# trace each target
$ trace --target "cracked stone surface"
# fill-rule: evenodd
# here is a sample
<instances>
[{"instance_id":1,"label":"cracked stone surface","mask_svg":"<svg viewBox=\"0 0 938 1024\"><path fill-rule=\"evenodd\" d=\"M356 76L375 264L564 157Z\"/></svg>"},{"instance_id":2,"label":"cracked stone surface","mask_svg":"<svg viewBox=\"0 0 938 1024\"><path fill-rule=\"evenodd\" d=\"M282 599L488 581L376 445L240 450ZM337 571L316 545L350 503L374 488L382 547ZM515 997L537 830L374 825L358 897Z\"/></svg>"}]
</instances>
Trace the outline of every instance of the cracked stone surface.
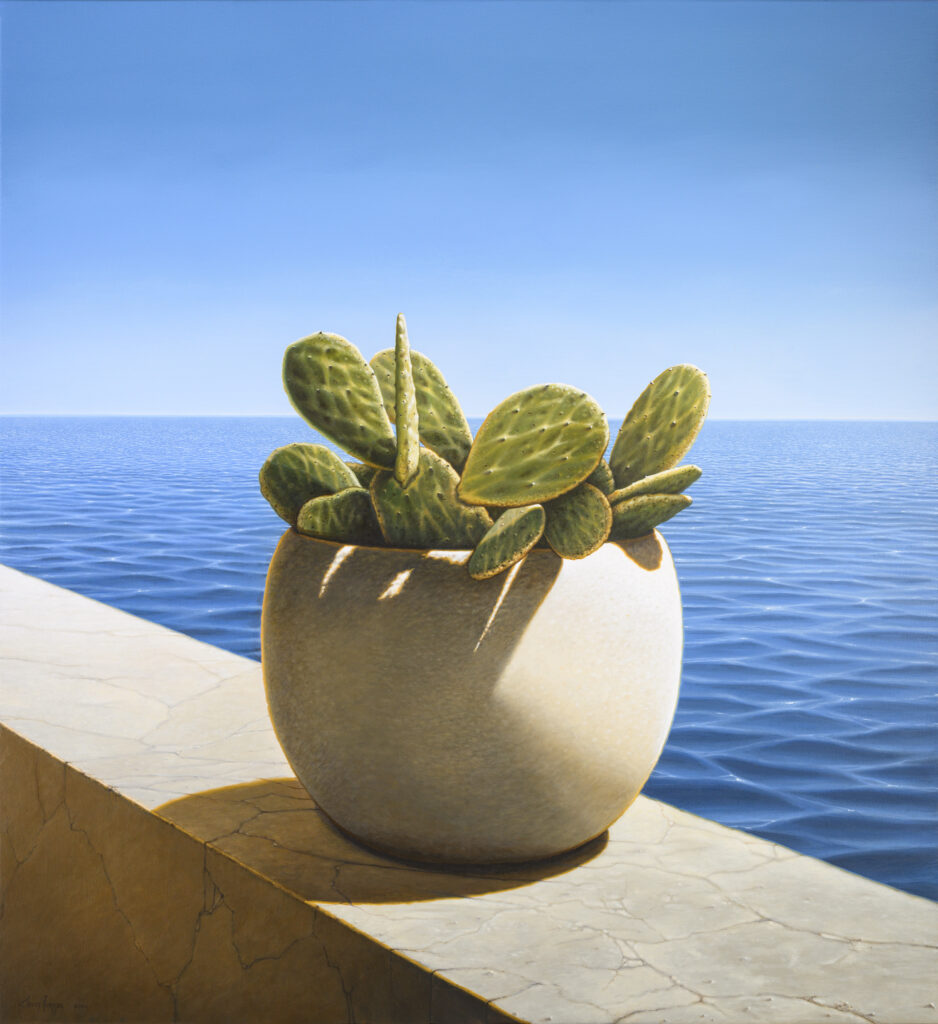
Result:
<instances>
[{"instance_id":1,"label":"cracked stone surface","mask_svg":"<svg viewBox=\"0 0 938 1024\"><path fill-rule=\"evenodd\" d=\"M339 833L292 777L269 725L259 665L0 566L0 722L0 880L0 1019L11 1020L434 1021L673 1024L700 1022L938 1024L938 906L641 796L606 836L567 857L536 865L443 871L414 866L368 851Z\"/></svg>"}]
</instances>

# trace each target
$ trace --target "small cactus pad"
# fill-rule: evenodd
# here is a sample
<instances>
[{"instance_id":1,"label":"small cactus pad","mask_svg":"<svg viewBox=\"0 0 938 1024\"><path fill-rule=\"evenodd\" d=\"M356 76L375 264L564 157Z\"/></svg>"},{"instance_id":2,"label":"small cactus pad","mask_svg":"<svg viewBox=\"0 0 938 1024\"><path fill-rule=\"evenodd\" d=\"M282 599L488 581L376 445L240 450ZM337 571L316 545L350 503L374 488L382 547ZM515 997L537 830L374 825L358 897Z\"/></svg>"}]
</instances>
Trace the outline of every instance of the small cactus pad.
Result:
<instances>
[{"instance_id":1,"label":"small cactus pad","mask_svg":"<svg viewBox=\"0 0 938 1024\"><path fill-rule=\"evenodd\" d=\"M571 489L591 474L598 464L608 443L608 425L601 409L593 399L583 391L566 385L546 384L527 389L510 396L492 411L481 426L467 458L459 488L459 496L467 503L481 505L520 506L550 500Z\"/></svg>"},{"instance_id":2,"label":"small cactus pad","mask_svg":"<svg viewBox=\"0 0 938 1024\"><path fill-rule=\"evenodd\" d=\"M457 471L461 471L472 443L471 432L458 401L439 370L429 358L412 349L410 353L414 381L421 442L449 462ZM395 351L388 349L376 354L370 362L376 375L389 416L395 417Z\"/></svg>"},{"instance_id":3,"label":"small cactus pad","mask_svg":"<svg viewBox=\"0 0 938 1024\"><path fill-rule=\"evenodd\" d=\"M394 471L396 481L405 488L416 474L419 460L419 447L418 416L408 337L403 314L398 314L396 326L395 364L395 421L397 438L397 451Z\"/></svg>"},{"instance_id":4,"label":"small cactus pad","mask_svg":"<svg viewBox=\"0 0 938 1024\"><path fill-rule=\"evenodd\" d=\"M525 556L542 535L545 523L545 512L540 504L506 509L480 541L468 562L469 575L476 579L484 579L497 575Z\"/></svg>"},{"instance_id":5,"label":"small cactus pad","mask_svg":"<svg viewBox=\"0 0 938 1024\"><path fill-rule=\"evenodd\" d=\"M288 395L295 408L316 430L362 461L383 468L394 468L397 446L374 373L354 345L336 334L317 333L294 343L286 349L283 366L283 382Z\"/></svg>"},{"instance_id":6,"label":"small cactus pad","mask_svg":"<svg viewBox=\"0 0 938 1024\"><path fill-rule=\"evenodd\" d=\"M655 378L641 394L629 412L619 431L609 460L618 488L623 488L647 476L675 466L692 446L706 415L710 399L709 383L705 374L694 366L683 364L665 370Z\"/></svg>"},{"instance_id":7,"label":"small cactus pad","mask_svg":"<svg viewBox=\"0 0 938 1024\"><path fill-rule=\"evenodd\" d=\"M672 517L692 503L692 499L682 494L650 494L631 498L612 506L612 525L609 540L624 540L646 535L659 525Z\"/></svg>"},{"instance_id":8,"label":"small cactus pad","mask_svg":"<svg viewBox=\"0 0 938 1024\"><path fill-rule=\"evenodd\" d=\"M597 550L608 538L612 522L612 511L606 498L598 488L585 482L572 490L546 504L546 523L544 535L549 545L560 556L571 559L583 558Z\"/></svg>"},{"instance_id":9,"label":"small cactus pad","mask_svg":"<svg viewBox=\"0 0 938 1024\"><path fill-rule=\"evenodd\" d=\"M463 503L457 496L458 474L446 461L429 449L421 448L417 474L407 487L401 487L391 472L378 471L371 484L371 495L383 535L389 545L407 548L467 549L475 547L493 523L486 511Z\"/></svg>"},{"instance_id":10,"label":"small cactus pad","mask_svg":"<svg viewBox=\"0 0 938 1024\"><path fill-rule=\"evenodd\" d=\"M376 467L356 462L349 461L345 461L344 464L356 477L359 485L367 489L370 485L371 480L378 471Z\"/></svg>"},{"instance_id":11,"label":"small cactus pad","mask_svg":"<svg viewBox=\"0 0 938 1024\"><path fill-rule=\"evenodd\" d=\"M341 491L335 494L311 499L304 504L299 513L297 524L299 532L319 538L344 543L368 545L381 545L382 537L368 491L357 487Z\"/></svg>"},{"instance_id":12,"label":"small cactus pad","mask_svg":"<svg viewBox=\"0 0 938 1024\"><path fill-rule=\"evenodd\" d=\"M332 451L320 444L298 443L274 449L259 472L260 490L280 517L292 525L296 524L300 509L310 499L360 485L355 475Z\"/></svg>"},{"instance_id":13,"label":"small cactus pad","mask_svg":"<svg viewBox=\"0 0 938 1024\"><path fill-rule=\"evenodd\" d=\"M610 503L615 504L632 497L648 494L674 494L681 493L701 476L702 471L698 466L684 465L650 475L628 486L615 491L607 496Z\"/></svg>"},{"instance_id":14,"label":"small cactus pad","mask_svg":"<svg viewBox=\"0 0 938 1024\"><path fill-rule=\"evenodd\" d=\"M604 494L609 495L615 488L615 483L611 468L606 460L603 458L587 479L584 481L596 487Z\"/></svg>"}]
</instances>

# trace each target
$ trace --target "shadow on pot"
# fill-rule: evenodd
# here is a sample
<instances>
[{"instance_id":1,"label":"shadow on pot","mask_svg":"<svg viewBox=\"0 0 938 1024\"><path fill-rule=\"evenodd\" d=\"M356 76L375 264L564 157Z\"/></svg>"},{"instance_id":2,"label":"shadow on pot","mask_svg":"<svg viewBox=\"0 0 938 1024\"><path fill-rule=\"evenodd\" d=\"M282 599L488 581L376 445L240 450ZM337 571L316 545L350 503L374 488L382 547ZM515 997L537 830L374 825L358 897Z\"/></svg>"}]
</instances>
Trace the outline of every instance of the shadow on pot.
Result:
<instances>
[{"instance_id":1,"label":"shadow on pot","mask_svg":"<svg viewBox=\"0 0 938 1024\"><path fill-rule=\"evenodd\" d=\"M163 804L155 812L189 833L306 900L322 903L400 903L492 893L513 889L572 870L599 855L608 843L606 832L573 851L545 861L508 865L449 867L418 865L380 854L348 838L315 804L296 778L262 780L194 794Z\"/></svg>"}]
</instances>

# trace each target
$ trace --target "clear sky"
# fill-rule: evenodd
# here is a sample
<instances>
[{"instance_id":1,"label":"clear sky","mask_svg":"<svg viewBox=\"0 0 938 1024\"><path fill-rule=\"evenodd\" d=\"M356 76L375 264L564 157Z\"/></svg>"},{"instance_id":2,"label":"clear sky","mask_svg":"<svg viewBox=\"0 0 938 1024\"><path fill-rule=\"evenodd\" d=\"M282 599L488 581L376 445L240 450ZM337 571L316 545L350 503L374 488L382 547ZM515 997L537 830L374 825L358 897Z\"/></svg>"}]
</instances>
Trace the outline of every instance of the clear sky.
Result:
<instances>
[{"instance_id":1,"label":"clear sky","mask_svg":"<svg viewBox=\"0 0 938 1024\"><path fill-rule=\"evenodd\" d=\"M294 339L321 329L344 334L367 355L393 344L395 314L407 314L412 346L436 360L470 415L481 415L514 390L550 380L590 391L612 417L621 416L651 377L673 362L693 362L711 374L714 418L938 418L938 77L934 73L938 4L910 2L325 2L74 2L3 5L3 344L0 410L11 413L291 414L279 380L282 351Z\"/></svg>"}]
</instances>

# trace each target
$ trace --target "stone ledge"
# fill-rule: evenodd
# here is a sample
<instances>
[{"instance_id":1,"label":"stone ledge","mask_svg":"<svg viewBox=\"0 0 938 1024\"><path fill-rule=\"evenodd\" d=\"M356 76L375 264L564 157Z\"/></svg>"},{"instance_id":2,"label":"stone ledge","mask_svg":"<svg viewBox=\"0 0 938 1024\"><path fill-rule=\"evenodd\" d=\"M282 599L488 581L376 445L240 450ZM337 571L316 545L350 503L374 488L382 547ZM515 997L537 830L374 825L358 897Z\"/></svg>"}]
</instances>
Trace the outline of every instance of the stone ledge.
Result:
<instances>
[{"instance_id":1,"label":"stone ledge","mask_svg":"<svg viewBox=\"0 0 938 1024\"><path fill-rule=\"evenodd\" d=\"M1 566L3 686L0 690L0 866L4 904L0 921L0 1020L416 1022L523 1021L555 1024L860 1021L902 1024L938 1022L938 906L641 796L606 836L573 855L547 864L451 872L422 869L365 850L336 831L292 777L269 726L259 665Z\"/></svg>"}]
</instances>

